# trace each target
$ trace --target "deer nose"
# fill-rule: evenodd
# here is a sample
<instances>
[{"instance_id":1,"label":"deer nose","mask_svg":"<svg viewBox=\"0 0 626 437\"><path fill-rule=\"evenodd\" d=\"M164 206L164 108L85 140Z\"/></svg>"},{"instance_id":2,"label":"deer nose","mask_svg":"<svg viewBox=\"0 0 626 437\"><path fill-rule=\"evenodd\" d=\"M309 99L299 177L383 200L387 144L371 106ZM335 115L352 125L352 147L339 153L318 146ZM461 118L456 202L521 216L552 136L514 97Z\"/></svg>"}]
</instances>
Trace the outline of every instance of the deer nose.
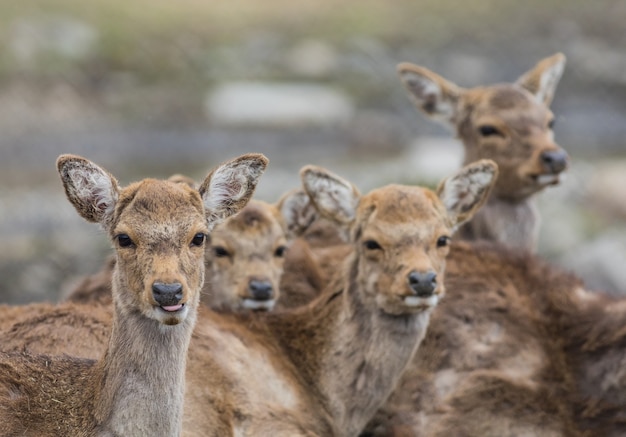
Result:
<instances>
[{"instance_id":1,"label":"deer nose","mask_svg":"<svg viewBox=\"0 0 626 437\"><path fill-rule=\"evenodd\" d=\"M269 281L265 280L258 280L254 279L250 281L248 287L250 293L254 299L262 301L271 299L273 295L273 289L272 285Z\"/></svg>"},{"instance_id":2,"label":"deer nose","mask_svg":"<svg viewBox=\"0 0 626 437\"><path fill-rule=\"evenodd\" d=\"M408 281L409 285L415 294L419 297L430 297L433 293L437 285L436 278L436 273L433 271L422 272L412 271L408 276Z\"/></svg>"},{"instance_id":3,"label":"deer nose","mask_svg":"<svg viewBox=\"0 0 626 437\"><path fill-rule=\"evenodd\" d=\"M555 174L562 172L567 167L568 157L567 153L562 150L552 150L550 151L544 151L540 156L541 162L545 169Z\"/></svg>"},{"instance_id":4,"label":"deer nose","mask_svg":"<svg viewBox=\"0 0 626 437\"><path fill-rule=\"evenodd\" d=\"M153 296L157 303L161 306L173 306L179 304L183 296L183 288L181 283L169 283L155 282L152 286Z\"/></svg>"}]
</instances>

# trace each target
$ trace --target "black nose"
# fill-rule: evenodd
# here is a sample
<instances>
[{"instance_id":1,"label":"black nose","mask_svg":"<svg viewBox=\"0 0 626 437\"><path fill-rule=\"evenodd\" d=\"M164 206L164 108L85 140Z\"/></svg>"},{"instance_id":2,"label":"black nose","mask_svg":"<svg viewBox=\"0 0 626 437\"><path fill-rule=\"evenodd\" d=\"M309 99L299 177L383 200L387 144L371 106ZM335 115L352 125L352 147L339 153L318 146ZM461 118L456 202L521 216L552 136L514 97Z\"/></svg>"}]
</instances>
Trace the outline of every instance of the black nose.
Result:
<instances>
[{"instance_id":1,"label":"black nose","mask_svg":"<svg viewBox=\"0 0 626 437\"><path fill-rule=\"evenodd\" d=\"M178 283L172 283L168 284L159 282L155 282L152 287L153 293L154 298L159 305L164 306L170 306L179 304L183 296L183 289L182 284Z\"/></svg>"},{"instance_id":2,"label":"black nose","mask_svg":"<svg viewBox=\"0 0 626 437\"><path fill-rule=\"evenodd\" d=\"M256 280L254 279L249 281L249 289L250 293L254 299L262 301L271 299L273 295L273 289L272 285L269 281L261 280Z\"/></svg>"},{"instance_id":3,"label":"black nose","mask_svg":"<svg viewBox=\"0 0 626 437\"><path fill-rule=\"evenodd\" d=\"M552 173L556 174L562 172L567 167L568 157L567 153L562 150L554 150L550 151L544 151L540 156L541 161L544 168Z\"/></svg>"},{"instance_id":4,"label":"black nose","mask_svg":"<svg viewBox=\"0 0 626 437\"><path fill-rule=\"evenodd\" d=\"M436 273L432 271L425 272L421 272L413 271L408 276L408 281L411 288L415 293L419 297L428 297L432 295L437 285L436 280Z\"/></svg>"}]
</instances>

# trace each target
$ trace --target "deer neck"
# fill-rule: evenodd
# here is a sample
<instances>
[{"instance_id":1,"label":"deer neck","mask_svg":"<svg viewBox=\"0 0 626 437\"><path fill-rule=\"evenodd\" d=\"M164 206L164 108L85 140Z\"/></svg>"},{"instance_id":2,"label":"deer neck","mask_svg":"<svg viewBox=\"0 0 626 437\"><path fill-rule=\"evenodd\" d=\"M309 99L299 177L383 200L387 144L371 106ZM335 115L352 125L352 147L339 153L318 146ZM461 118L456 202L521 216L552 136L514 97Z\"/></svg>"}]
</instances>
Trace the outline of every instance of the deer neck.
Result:
<instances>
[{"instance_id":1,"label":"deer neck","mask_svg":"<svg viewBox=\"0 0 626 437\"><path fill-rule=\"evenodd\" d=\"M459 233L460 237L468 240L485 239L501 243L511 247L523 249L533 252L536 248L540 223L540 217L532 197L521 200L512 200L492 195L487 202L474 216L471 221L462 226Z\"/></svg>"},{"instance_id":2,"label":"deer neck","mask_svg":"<svg viewBox=\"0 0 626 437\"><path fill-rule=\"evenodd\" d=\"M298 339L289 345L290 355L297 368L302 369L313 393L321 397L336 427L335 435L357 435L390 394L404 369L410 361L424 335L429 319L429 312L400 316L392 316L382 312L372 298L364 297L356 282L357 260L351 258L349 274L343 281L343 288L339 286L326 292L304 311L295 313L304 320L290 320L290 327L301 327L299 332L289 337Z\"/></svg>"},{"instance_id":3,"label":"deer neck","mask_svg":"<svg viewBox=\"0 0 626 437\"><path fill-rule=\"evenodd\" d=\"M99 429L117 436L136 436L145 435L165 437L171 437L180 435L182 423L182 409L184 396L184 380L187 351L196 317L196 312L192 304L189 315L180 325L167 326L144 316L136 310L126 308L116 298L117 294L114 286L114 315L112 331L108 347L103 358L96 368L99 381L96 389L95 416Z\"/></svg>"}]
</instances>

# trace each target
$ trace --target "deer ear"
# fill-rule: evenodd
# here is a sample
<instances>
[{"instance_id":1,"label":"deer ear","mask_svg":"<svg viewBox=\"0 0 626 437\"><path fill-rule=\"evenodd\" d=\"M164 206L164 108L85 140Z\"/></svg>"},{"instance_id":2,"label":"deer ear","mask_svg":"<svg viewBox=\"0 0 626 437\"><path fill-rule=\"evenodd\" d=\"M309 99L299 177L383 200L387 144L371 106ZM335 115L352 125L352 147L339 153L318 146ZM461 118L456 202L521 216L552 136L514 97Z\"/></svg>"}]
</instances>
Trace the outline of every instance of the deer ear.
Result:
<instances>
[{"instance_id":1,"label":"deer ear","mask_svg":"<svg viewBox=\"0 0 626 437\"><path fill-rule=\"evenodd\" d=\"M199 189L206 212L207 224L210 230L218 223L240 211L252 197L261 176L264 172L269 161L263 154L247 154L226 162L215 168L205 179Z\"/></svg>"},{"instance_id":2,"label":"deer ear","mask_svg":"<svg viewBox=\"0 0 626 437\"><path fill-rule=\"evenodd\" d=\"M316 208L320 214L339 223L346 224L352 222L355 216L356 210L360 197L360 193L354 185L340 177L320 167L312 166L305 166L300 171L303 187L306 192L312 200Z\"/></svg>"},{"instance_id":3,"label":"deer ear","mask_svg":"<svg viewBox=\"0 0 626 437\"><path fill-rule=\"evenodd\" d=\"M496 163L490 160L480 160L464 167L456 174L448 178L441 182L437 190L437 194L447 210L451 225L454 230L463 223L471 219L476 212L486 201L497 178L498 170Z\"/></svg>"},{"instance_id":4,"label":"deer ear","mask_svg":"<svg viewBox=\"0 0 626 437\"><path fill-rule=\"evenodd\" d=\"M88 221L101 224L105 229L109 229L119 192L118 183L112 175L89 160L78 156L66 154L59 157L56 164L68 199L74 206L80 215Z\"/></svg>"},{"instance_id":5,"label":"deer ear","mask_svg":"<svg viewBox=\"0 0 626 437\"><path fill-rule=\"evenodd\" d=\"M541 60L534 68L527 72L518 79L516 83L527 90L536 97L538 101L548 106L552 100L557 86L563 73L566 61L566 57L562 53L558 53L550 57Z\"/></svg>"},{"instance_id":6,"label":"deer ear","mask_svg":"<svg viewBox=\"0 0 626 437\"><path fill-rule=\"evenodd\" d=\"M397 66L397 71L414 104L428 116L438 121L448 125L454 125L457 109L457 103L463 91L460 87L425 68L409 63L402 63Z\"/></svg>"},{"instance_id":7,"label":"deer ear","mask_svg":"<svg viewBox=\"0 0 626 437\"><path fill-rule=\"evenodd\" d=\"M294 238L303 235L310 225L319 217L319 213L308 194L302 188L298 188L290 191L283 195L275 205L280 212L285 222L287 230L288 238Z\"/></svg>"}]
</instances>

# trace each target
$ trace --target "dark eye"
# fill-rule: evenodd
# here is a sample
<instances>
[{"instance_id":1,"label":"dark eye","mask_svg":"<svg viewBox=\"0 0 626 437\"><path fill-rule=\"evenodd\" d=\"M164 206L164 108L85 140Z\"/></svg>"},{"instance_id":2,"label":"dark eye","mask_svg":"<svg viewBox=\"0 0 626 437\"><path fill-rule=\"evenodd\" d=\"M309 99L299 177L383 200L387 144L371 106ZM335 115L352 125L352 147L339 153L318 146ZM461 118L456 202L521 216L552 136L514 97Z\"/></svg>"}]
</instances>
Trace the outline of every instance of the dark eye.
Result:
<instances>
[{"instance_id":1,"label":"dark eye","mask_svg":"<svg viewBox=\"0 0 626 437\"><path fill-rule=\"evenodd\" d=\"M450 237L446 236L442 236L438 238L437 243L437 247L444 247L448 245L450 241Z\"/></svg>"},{"instance_id":2,"label":"dark eye","mask_svg":"<svg viewBox=\"0 0 626 437\"><path fill-rule=\"evenodd\" d=\"M217 246L213 248L214 252L217 257L225 257L229 256L229 252L223 247L219 246Z\"/></svg>"},{"instance_id":3,"label":"dark eye","mask_svg":"<svg viewBox=\"0 0 626 437\"><path fill-rule=\"evenodd\" d=\"M551 119L548 123L548 127L549 129L553 129L555 124L556 119Z\"/></svg>"},{"instance_id":4,"label":"dark eye","mask_svg":"<svg viewBox=\"0 0 626 437\"><path fill-rule=\"evenodd\" d=\"M381 249L381 246L374 240L368 240L363 243L365 248L369 250L374 250Z\"/></svg>"},{"instance_id":5,"label":"dark eye","mask_svg":"<svg viewBox=\"0 0 626 437\"><path fill-rule=\"evenodd\" d=\"M191 242L191 245L194 246L202 246L205 240L206 236L204 233L197 233L193 238Z\"/></svg>"},{"instance_id":6,"label":"dark eye","mask_svg":"<svg viewBox=\"0 0 626 437\"><path fill-rule=\"evenodd\" d=\"M118 243L120 247L130 247L134 245L134 243L130 237L126 234L120 234L116 236Z\"/></svg>"},{"instance_id":7,"label":"dark eye","mask_svg":"<svg viewBox=\"0 0 626 437\"><path fill-rule=\"evenodd\" d=\"M286 250L286 246L280 246L275 250L274 255L274 256L279 257L283 257Z\"/></svg>"},{"instance_id":8,"label":"dark eye","mask_svg":"<svg viewBox=\"0 0 626 437\"><path fill-rule=\"evenodd\" d=\"M502 134L498 129L493 126L489 125L486 125L479 127L479 131L482 136L487 137L496 135L501 136L502 136Z\"/></svg>"}]
</instances>

